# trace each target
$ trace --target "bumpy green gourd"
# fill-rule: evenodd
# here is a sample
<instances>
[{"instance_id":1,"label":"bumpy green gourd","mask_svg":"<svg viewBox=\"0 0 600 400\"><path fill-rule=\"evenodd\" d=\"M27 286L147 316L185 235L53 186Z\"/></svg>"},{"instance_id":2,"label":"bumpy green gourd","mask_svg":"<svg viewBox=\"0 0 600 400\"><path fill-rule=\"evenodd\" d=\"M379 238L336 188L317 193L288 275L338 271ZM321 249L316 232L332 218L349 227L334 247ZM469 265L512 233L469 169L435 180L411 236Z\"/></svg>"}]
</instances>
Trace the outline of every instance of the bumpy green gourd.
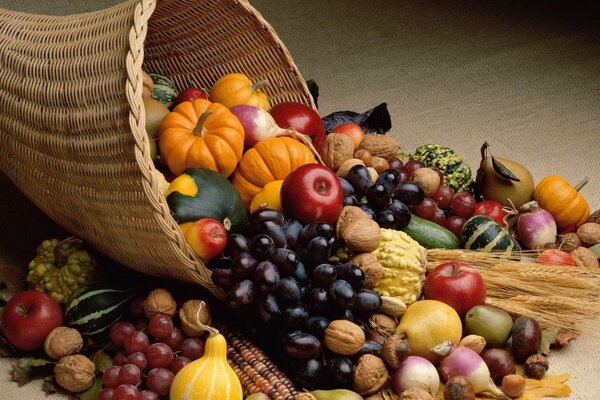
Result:
<instances>
[{"instance_id":1,"label":"bumpy green gourd","mask_svg":"<svg viewBox=\"0 0 600 400\"><path fill-rule=\"evenodd\" d=\"M424 166L436 168L444 174L444 183L452 188L455 192L464 191L472 192L472 187L473 183L472 172L469 166L464 162L462 158L457 155L454 150L444 146L433 144L426 144L418 147L413 154L410 155L410 158L421 162Z\"/></svg>"}]
</instances>

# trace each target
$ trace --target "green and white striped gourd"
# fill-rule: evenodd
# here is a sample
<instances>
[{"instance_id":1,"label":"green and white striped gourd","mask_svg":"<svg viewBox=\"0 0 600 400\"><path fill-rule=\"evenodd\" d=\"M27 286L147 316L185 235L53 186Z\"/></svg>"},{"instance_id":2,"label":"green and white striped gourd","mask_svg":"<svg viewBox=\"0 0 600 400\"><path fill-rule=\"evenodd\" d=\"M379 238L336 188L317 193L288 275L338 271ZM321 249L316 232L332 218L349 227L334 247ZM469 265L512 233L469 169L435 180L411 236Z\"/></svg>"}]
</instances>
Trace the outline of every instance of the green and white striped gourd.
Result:
<instances>
[{"instance_id":1,"label":"green and white striped gourd","mask_svg":"<svg viewBox=\"0 0 600 400\"><path fill-rule=\"evenodd\" d=\"M520 247L507 230L503 229L503 227L491 218L485 215L474 215L466 221L462 229L461 236L461 242L464 248L468 250L475 250L489 252L510 252L520 250Z\"/></svg>"},{"instance_id":2,"label":"green and white striped gourd","mask_svg":"<svg viewBox=\"0 0 600 400\"><path fill-rule=\"evenodd\" d=\"M165 76L154 73L148 73L153 82L153 89L151 95L151 97L157 100L168 108L170 108L173 104L175 99L179 93L174 83L170 79Z\"/></svg>"}]
</instances>

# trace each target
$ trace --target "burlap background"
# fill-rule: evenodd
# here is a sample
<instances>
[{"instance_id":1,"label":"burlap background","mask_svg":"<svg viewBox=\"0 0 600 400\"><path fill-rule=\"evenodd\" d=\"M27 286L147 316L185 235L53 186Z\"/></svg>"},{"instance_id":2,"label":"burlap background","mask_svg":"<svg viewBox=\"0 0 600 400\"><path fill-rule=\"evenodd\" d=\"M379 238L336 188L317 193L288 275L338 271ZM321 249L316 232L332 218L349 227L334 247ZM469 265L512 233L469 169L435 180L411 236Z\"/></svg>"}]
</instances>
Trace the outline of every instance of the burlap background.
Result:
<instances>
[{"instance_id":1,"label":"burlap background","mask_svg":"<svg viewBox=\"0 0 600 400\"><path fill-rule=\"evenodd\" d=\"M488 140L495 155L516 160L527 166L537 180L548 174L558 174L573 182L586 175L592 179L583 192L595 210L600 208L600 108L600 13L597 6L583 2L537 1L441 1L430 0L410 1L390 0L282 1L252 0L253 4L273 26L289 49L305 78L316 80L322 90L319 102L321 115L340 110L363 111L382 102L387 102L392 116L393 132L407 152L424 143L444 144L457 150L474 169L478 166L479 146ZM63 236L63 232L24 197L4 176L0 174L0 263L26 266L40 240L48 237ZM599 335L587 335L551 356L551 373L570 372L574 399L593 400L600 398L600 372ZM0 7L42 14L57 14L89 11L117 4L117 0L44 1L34 0L0 0ZM0 359L0 399L45 399L35 383L19 389L8 377L10 360Z\"/></svg>"}]
</instances>

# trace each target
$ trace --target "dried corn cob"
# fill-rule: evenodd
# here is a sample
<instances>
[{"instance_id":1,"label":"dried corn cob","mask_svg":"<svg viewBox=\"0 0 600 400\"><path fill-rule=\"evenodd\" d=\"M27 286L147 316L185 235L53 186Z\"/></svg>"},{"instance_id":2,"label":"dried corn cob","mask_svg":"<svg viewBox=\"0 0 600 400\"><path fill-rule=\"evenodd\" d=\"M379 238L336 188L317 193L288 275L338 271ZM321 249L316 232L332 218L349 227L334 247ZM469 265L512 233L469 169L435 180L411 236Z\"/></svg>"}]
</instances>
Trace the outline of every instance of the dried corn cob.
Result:
<instances>
[{"instance_id":1,"label":"dried corn cob","mask_svg":"<svg viewBox=\"0 0 600 400\"><path fill-rule=\"evenodd\" d=\"M266 354L250 341L239 333L221 323L217 323L217 328L222 335L226 338L228 345L228 361L238 376L243 387L246 396L258 392L262 392L268 395L271 400L294 400L298 392L294 385L284 373L270 360Z\"/></svg>"}]
</instances>

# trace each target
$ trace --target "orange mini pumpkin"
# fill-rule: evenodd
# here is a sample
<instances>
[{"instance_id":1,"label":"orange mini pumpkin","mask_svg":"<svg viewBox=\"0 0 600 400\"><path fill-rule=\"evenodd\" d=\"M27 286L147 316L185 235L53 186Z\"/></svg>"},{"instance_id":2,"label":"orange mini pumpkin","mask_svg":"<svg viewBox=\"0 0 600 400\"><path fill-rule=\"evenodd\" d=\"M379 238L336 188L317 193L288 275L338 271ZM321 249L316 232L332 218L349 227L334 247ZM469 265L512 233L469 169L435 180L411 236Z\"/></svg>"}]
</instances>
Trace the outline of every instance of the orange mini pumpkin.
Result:
<instances>
[{"instance_id":1,"label":"orange mini pumpkin","mask_svg":"<svg viewBox=\"0 0 600 400\"><path fill-rule=\"evenodd\" d=\"M203 99L196 99L193 103L188 101L182 102L164 118L160 126L159 147L162 159L174 175L179 176L188 168L206 168L219 172L222 176L227 177L234 171L243 154L244 138L244 129L238 118L223 105Z\"/></svg>"},{"instance_id":2,"label":"orange mini pumpkin","mask_svg":"<svg viewBox=\"0 0 600 400\"><path fill-rule=\"evenodd\" d=\"M574 187L568 183L565 179L559 176L547 176L538 183L534 191L534 198L540 207L548 211L554 218L559 228L563 229L571 225L579 226L587 221L590 213L590 207L587 201L578 191L581 187ZM585 181L580 185L582 186L587 182Z\"/></svg>"},{"instance_id":3,"label":"orange mini pumpkin","mask_svg":"<svg viewBox=\"0 0 600 400\"><path fill-rule=\"evenodd\" d=\"M220 103L230 108L236 105L243 104L254 106L269 111L269 103L267 95L261 91L261 87L265 86L268 82L265 80L254 83L252 80L245 75L240 73L231 73L223 76L216 81L212 87L209 96L211 101Z\"/></svg>"},{"instance_id":4,"label":"orange mini pumpkin","mask_svg":"<svg viewBox=\"0 0 600 400\"><path fill-rule=\"evenodd\" d=\"M295 139L287 137L275 137L259 141L253 148L246 151L232 177L232 183L240 194L246 208L249 209L252 200L256 194L260 192L264 185L275 180L283 180L292 172L303 165L317 162L309 148Z\"/></svg>"}]
</instances>

